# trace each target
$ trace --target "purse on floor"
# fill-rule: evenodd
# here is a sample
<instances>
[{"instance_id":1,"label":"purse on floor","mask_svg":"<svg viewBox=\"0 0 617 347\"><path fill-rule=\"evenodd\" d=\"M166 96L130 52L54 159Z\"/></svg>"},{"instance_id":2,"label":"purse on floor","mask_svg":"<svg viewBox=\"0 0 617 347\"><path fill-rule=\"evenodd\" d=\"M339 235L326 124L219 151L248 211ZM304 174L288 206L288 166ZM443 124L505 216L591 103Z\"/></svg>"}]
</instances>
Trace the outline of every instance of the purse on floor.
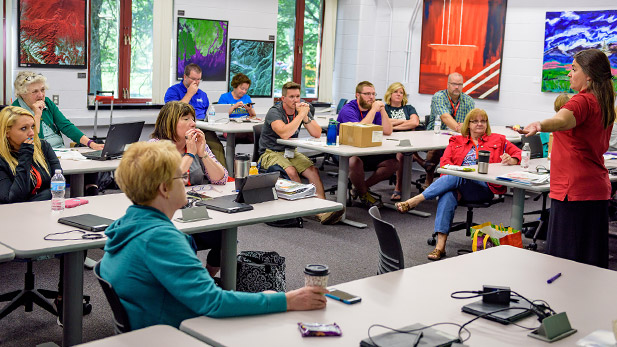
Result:
<instances>
[{"instance_id":1,"label":"purse on floor","mask_svg":"<svg viewBox=\"0 0 617 347\"><path fill-rule=\"evenodd\" d=\"M236 290L244 292L261 292L267 290L271 290L279 292L285 292L285 268L285 257L280 256L277 252L251 251L242 251L237 257L237 283Z\"/></svg>"},{"instance_id":2,"label":"purse on floor","mask_svg":"<svg viewBox=\"0 0 617 347\"><path fill-rule=\"evenodd\" d=\"M506 245L522 248L522 237L520 231L512 228L495 225L489 222L471 227L472 249L474 252L478 250L485 249L493 246Z\"/></svg>"}]
</instances>

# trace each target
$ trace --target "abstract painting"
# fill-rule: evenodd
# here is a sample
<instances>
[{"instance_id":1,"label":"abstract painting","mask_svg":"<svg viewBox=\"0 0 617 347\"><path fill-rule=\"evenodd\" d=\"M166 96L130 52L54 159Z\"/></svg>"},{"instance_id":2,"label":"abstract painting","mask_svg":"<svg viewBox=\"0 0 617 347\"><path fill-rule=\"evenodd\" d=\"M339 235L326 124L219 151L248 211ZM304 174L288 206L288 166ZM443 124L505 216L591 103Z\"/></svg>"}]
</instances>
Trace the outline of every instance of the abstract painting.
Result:
<instances>
[{"instance_id":1,"label":"abstract painting","mask_svg":"<svg viewBox=\"0 0 617 347\"><path fill-rule=\"evenodd\" d=\"M584 11L546 12L544 49L542 75L542 85L541 89L543 92L574 93L570 88L568 75L573 59L574 54L582 50L593 48L603 50L608 57L611 65L613 75L617 75L617 10L606 10L602 11Z\"/></svg>"},{"instance_id":2,"label":"abstract painting","mask_svg":"<svg viewBox=\"0 0 617 347\"><path fill-rule=\"evenodd\" d=\"M53 67L86 68L87 45L86 38L86 0L18 0L18 24L19 34L18 39L19 67Z\"/></svg>"},{"instance_id":3,"label":"abstract painting","mask_svg":"<svg viewBox=\"0 0 617 347\"><path fill-rule=\"evenodd\" d=\"M226 77L226 69L227 47L228 25L227 21L201 19L186 18L178 17L177 48L177 80L182 79L185 66L191 63L199 65L202 69L202 80L207 81L225 81Z\"/></svg>"},{"instance_id":4,"label":"abstract painting","mask_svg":"<svg viewBox=\"0 0 617 347\"><path fill-rule=\"evenodd\" d=\"M447 87L447 77L450 73L457 72L463 75L464 79L463 92L474 98L492 100L499 100L499 88L505 26L507 0L424 0L419 85L419 93L432 94Z\"/></svg>"},{"instance_id":5,"label":"abstract painting","mask_svg":"<svg viewBox=\"0 0 617 347\"><path fill-rule=\"evenodd\" d=\"M234 39L230 39L229 78L229 84L235 74L240 72L246 74L251 80L251 85L247 93L252 97L272 97L273 79L274 55L274 41L265 41ZM230 83L228 91L232 90Z\"/></svg>"}]
</instances>

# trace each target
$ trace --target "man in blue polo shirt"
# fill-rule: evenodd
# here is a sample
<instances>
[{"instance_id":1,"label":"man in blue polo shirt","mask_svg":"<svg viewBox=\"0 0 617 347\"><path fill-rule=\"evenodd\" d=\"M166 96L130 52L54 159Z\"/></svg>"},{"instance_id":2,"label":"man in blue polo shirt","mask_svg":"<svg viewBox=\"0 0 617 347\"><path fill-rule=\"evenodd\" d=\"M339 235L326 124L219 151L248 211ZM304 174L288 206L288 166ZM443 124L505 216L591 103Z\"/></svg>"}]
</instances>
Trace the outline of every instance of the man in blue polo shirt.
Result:
<instances>
[{"instance_id":1,"label":"man in blue polo shirt","mask_svg":"<svg viewBox=\"0 0 617 347\"><path fill-rule=\"evenodd\" d=\"M183 79L180 83L173 85L167 89L164 99L165 103L172 101L179 101L190 104L195 110L196 120L204 120L209 104L208 95L202 90L198 88L202 77L202 70L199 65L192 63L185 66ZM224 149L222 144L214 131L210 131L204 130L205 140L218 161L227 168Z\"/></svg>"}]
</instances>

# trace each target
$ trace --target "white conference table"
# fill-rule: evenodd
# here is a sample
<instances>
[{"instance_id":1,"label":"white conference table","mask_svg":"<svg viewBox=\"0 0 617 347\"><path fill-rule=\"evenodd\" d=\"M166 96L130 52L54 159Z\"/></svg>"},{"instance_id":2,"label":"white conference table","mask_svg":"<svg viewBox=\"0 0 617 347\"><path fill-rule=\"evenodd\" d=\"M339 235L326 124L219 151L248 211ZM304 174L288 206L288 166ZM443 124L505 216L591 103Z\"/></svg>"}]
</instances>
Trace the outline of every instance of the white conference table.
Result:
<instances>
[{"instance_id":1,"label":"white conference table","mask_svg":"<svg viewBox=\"0 0 617 347\"><path fill-rule=\"evenodd\" d=\"M395 132L388 136L384 136L381 146L363 148L346 145L327 146L325 137L318 139L309 138L281 140L280 138L277 142L284 145L314 150L339 156L338 179L338 187L347 187L347 183L349 168L349 158L353 156L382 155L404 153L402 182L411 182L412 161L411 156L413 152L443 149L447 147L450 137L455 133L448 131L441 132L437 134L432 131L404 131ZM520 142L520 134L503 126L492 127L493 132L503 134L512 142ZM401 201L411 198L411 184L403 184L401 188ZM347 196L346 189L337 189L337 201L342 204L346 203ZM364 228L366 224L349 220L344 217L341 222L355 227ZM409 140L412 146L399 146L400 140ZM431 214L423 214L427 216Z\"/></svg>"},{"instance_id":2,"label":"white conference table","mask_svg":"<svg viewBox=\"0 0 617 347\"><path fill-rule=\"evenodd\" d=\"M177 346L188 347L203 347L208 345L193 337L173 327L165 325L156 325L108 337L103 339L92 341L78 346L97 347L131 347L138 346L161 347Z\"/></svg>"},{"instance_id":3,"label":"white conference table","mask_svg":"<svg viewBox=\"0 0 617 347\"><path fill-rule=\"evenodd\" d=\"M86 159L84 160L60 159L60 164L65 176L71 175L70 190L70 197L79 197L84 196L84 174L114 171L118 166L120 162L120 159L106 160L103 161ZM92 151L88 148L81 148L77 151L83 152Z\"/></svg>"},{"instance_id":4,"label":"white conference table","mask_svg":"<svg viewBox=\"0 0 617 347\"><path fill-rule=\"evenodd\" d=\"M5 262L14 259L15 254L14 254L13 250L5 246L0 244L0 262Z\"/></svg>"},{"instance_id":5,"label":"white conference table","mask_svg":"<svg viewBox=\"0 0 617 347\"><path fill-rule=\"evenodd\" d=\"M258 341L261 346L358 346L360 341L367 337L367 329L373 324L381 324L395 329L416 323L428 325L440 322L463 324L475 317L460 311L462 306L480 299L457 300L450 297L451 292L465 290L481 290L484 284L506 286L532 300L545 300L558 313L566 311L572 327L579 332L549 345L552 346L574 346L577 340L598 329L610 330L617 311L617 302L614 298L614 289L617 285L617 272L509 246L500 246L481 251L425 264L385 274L336 285L336 288L362 297L362 302L350 306L329 298L326 309L314 311L299 311L248 317L222 318L199 317L183 321L179 329L213 346L248 346ZM513 325L505 325L479 318L468 326L472 337L465 343L469 346L550 346L545 342L526 336L529 331ZM297 322L318 323L337 323L343 331L342 337L320 337L302 338L297 328ZM527 327L539 327L538 319L531 315L517 323ZM456 337L458 327L442 325L434 328ZM561 277L549 285L546 280L561 272ZM376 335L386 331L375 327L370 334Z\"/></svg>"},{"instance_id":6,"label":"white conference table","mask_svg":"<svg viewBox=\"0 0 617 347\"><path fill-rule=\"evenodd\" d=\"M197 121L196 125L199 129L225 133L227 133L225 155L226 160L230 177L234 177L234 162L236 142L236 134L245 133L253 133L253 127L258 124L264 124L265 114L258 114L256 119L246 122L227 121L220 123L211 123L203 121ZM322 129L326 129L328 125L328 118L319 114L314 117Z\"/></svg>"},{"instance_id":7,"label":"white conference table","mask_svg":"<svg viewBox=\"0 0 617 347\"><path fill-rule=\"evenodd\" d=\"M44 255L64 254L64 281L63 306L64 314L63 345L70 346L81 342L82 326L83 264L83 251L105 246L105 239L92 240L48 241L44 240L44 236L50 233L62 232L76 229L56 222L59 217L70 216L89 213L115 220L123 216L131 202L123 193L89 197L89 203L84 205L58 212L52 212L48 201L0 205L0 214L3 220L3 227L0 233L0 242L14 251L16 258L29 259ZM295 201L277 200L252 205L254 210L234 214L230 214L214 211L208 211L211 219L186 223L174 222L175 227L186 233L190 234L214 230L224 230L222 237L221 280L224 289L235 289L236 277L237 228L241 226L338 210L342 209L341 205L335 202L316 198L309 198ZM205 191L210 196L230 194L234 188L233 183ZM24 227L24 211L37 218L29 218L27 228ZM181 216L180 210L174 215L174 219Z\"/></svg>"}]
</instances>

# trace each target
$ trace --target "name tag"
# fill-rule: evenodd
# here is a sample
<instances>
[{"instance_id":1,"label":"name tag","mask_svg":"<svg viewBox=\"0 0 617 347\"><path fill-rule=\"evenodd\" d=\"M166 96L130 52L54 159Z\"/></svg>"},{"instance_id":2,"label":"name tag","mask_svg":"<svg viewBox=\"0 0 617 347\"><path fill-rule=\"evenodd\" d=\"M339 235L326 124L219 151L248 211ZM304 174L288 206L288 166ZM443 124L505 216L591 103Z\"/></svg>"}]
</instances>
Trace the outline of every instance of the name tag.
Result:
<instances>
[{"instance_id":1,"label":"name tag","mask_svg":"<svg viewBox=\"0 0 617 347\"><path fill-rule=\"evenodd\" d=\"M290 148L286 148L285 150L284 157L286 158L290 158L290 159L295 157L295 153L294 149Z\"/></svg>"}]
</instances>

